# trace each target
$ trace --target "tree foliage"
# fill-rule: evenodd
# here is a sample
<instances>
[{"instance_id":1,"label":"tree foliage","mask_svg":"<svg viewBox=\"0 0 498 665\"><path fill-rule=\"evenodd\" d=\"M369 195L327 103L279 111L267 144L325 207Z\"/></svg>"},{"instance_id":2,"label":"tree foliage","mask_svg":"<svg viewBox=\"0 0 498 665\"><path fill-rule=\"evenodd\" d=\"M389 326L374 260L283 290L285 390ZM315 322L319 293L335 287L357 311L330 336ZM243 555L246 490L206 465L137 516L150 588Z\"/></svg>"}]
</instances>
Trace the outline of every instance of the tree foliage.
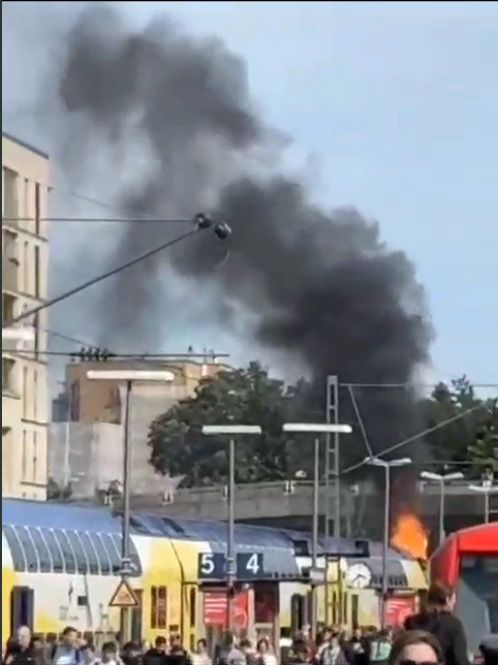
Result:
<instances>
[{"instance_id":1,"label":"tree foliage","mask_svg":"<svg viewBox=\"0 0 498 665\"><path fill-rule=\"evenodd\" d=\"M220 373L217 377L203 380L192 397L182 401L152 423L149 435L149 444L151 448L151 462L158 471L174 475L186 474L184 485L199 485L220 483L226 481L228 465L226 438L203 436L201 429L203 425L230 424L262 425L263 436L242 436L236 442L236 472L237 482L255 482L288 478L297 457L292 451L287 436L282 433L282 423L290 417L309 416L311 412L306 400L307 392L303 381L288 389L280 381L269 378L267 373L258 363L252 362L248 368Z\"/></svg>"},{"instance_id":2,"label":"tree foliage","mask_svg":"<svg viewBox=\"0 0 498 665\"><path fill-rule=\"evenodd\" d=\"M184 484L192 487L226 482L228 467L228 443L225 437L203 437L201 429L204 424L257 424L263 427L262 437L242 436L236 442L236 482L256 482L288 479L296 475L312 477L312 456L309 437L289 437L282 433L282 422L300 420L314 422L323 420L323 392L304 381L286 387L283 382L270 378L260 364L253 362L248 368L221 373L216 377L203 380L193 396L179 403L152 422L148 442L151 449L151 462L159 472L185 476ZM439 384L429 398L420 401L424 427L429 428L457 416L463 416L426 436L425 442L428 453L441 462L440 471L452 468L446 462L470 462L466 472L478 478L488 465L498 471L498 415L497 400L481 400L465 376L449 385ZM341 452L343 466L363 452L361 437L352 436Z\"/></svg>"}]
</instances>

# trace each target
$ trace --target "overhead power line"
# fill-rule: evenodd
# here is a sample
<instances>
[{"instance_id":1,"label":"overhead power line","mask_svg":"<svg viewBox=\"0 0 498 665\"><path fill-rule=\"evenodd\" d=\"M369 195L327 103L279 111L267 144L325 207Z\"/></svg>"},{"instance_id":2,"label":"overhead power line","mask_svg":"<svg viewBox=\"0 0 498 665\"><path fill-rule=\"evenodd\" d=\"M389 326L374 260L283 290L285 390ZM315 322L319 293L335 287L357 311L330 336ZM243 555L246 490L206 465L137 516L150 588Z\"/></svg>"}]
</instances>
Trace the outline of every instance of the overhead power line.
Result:
<instances>
[{"instance_id":1,"label":"overhead power line","mask_svg":"<svg viewBox=\"0 0 498 665\"><path fill-rule=\"evenodd\" d=\"M407 438L381 451L375 455L375 457L382 458L387 454L396 450L425 436L450 424L455 421L464 417L477 410L485 408L485 406L481 404L468 409L429 428ZM365 460L362 461L345 469L341 473L341 475L348 473L364 466L368 462Z\"/></svg>"},{"instance_id":2,"label":"overhead power line","mask_svg":"<svg viewBox=\"0 0 498 665\"><path fill-rule=\"evenodd\" d=\"M194 235L201 230L213 227L215 234L222 240L227 238L231 233L230 227L224 223L220 223L214 224L213 220L205 215L201 214L196 216L195 221L195 227L189 231L178 236L121 265L95 277L72 289L44 302L37 306L24 312L20 315L12 320L9 325L17 323L32 316L37 313L51 306L69 298L84 290L145 260L156 254L181 242Z\"/></svg>"},{"instance_id":3,"label":"overhead power line","mask_svg":"<svg viewBox=\"0 0 498 665\"><path fill-rule=\"evenodd\" d=\"M174 219L158 218L154 217L150 218L124 217L45 217L41 218L23 217L7 218L3 216L2 222L10 223L27 222L44 222L85 223L150 223L173 224L184 224L191 223L191 220L185 219Z\"/></svg>"},{"instance_id":4,"label":"overhead power line","mask_svg":"<svg viewBox=\"0 0 498 665\"><path fill-rule=\"evenodd\" d=\"M213 351L209 351L202 353L164 353L160 352L156 353L145 352L127 353L114 353L108 350L108 356L110 360L123 358L128 359L146 360L147 359L174 358L204 358L208 357L225 358L231 357L229 353L220 353ZM30 355L38 356L42 355L47 356L75 358L79 357L80 351L57 351L28 349L22 350L8 351L9 354L23 356ZM97 350L99 347L95 345L87 345L88 348Z\"/></svg>"}]
</instances>

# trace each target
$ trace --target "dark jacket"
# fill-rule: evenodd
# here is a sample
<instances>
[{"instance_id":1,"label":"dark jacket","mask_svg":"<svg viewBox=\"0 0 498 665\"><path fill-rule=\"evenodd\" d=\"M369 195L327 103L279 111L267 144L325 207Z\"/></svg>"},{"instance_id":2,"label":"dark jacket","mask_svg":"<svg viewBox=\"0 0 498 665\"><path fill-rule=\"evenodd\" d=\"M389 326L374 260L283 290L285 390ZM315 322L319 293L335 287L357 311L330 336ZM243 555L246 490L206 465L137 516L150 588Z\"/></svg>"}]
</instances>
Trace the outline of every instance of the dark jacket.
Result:
<instances>
[{"instance_id":1,"label":"dark jacket","mask_svg":"<svg viewBox=\"0 0 498 665\"><path fill-rule=\"evenodd\" d=\"M145 652L143 659L143 665L166 665L166 654L164 651L152 648Z\"/></svg>"},{"instance_id":2,"label":"dark jacket","mask_svg":"<svg viewBox=\"0 0 498 665\"><path fill-rule=\"evenodd\" d=\"M37 665L37 660L34 649L31 646L24 650L22 650L15 642L7 649L7 653L5 658L5 662L9 663L9 665Z\"/></svg>"},{"instance_id":3,"label":"dark jacket","mask_svg":"<svg viewBox=\"0 0 498 665\"><path fill-rule=\"evenodd\" d=\"M498 635L496 636L491 636L483 640L482 644L480 646L480 650L484 658L485 665L498 665Z\"/></svg>"},{"instance_id":4,"label":"dark jacket","mask_svg":"<svg viewBox=\"0 0 498 665\"><path fill-rule=\"evenodd\" d=\"M467 643L464 628L462 622L451 613L444 611L435 611L431 612L424 612L407 618L405 622L405 628L408 630L424 630L432 634L438 640L443 652L445 665L470 665L468 655Z\"/></svg>"}]
</instances>

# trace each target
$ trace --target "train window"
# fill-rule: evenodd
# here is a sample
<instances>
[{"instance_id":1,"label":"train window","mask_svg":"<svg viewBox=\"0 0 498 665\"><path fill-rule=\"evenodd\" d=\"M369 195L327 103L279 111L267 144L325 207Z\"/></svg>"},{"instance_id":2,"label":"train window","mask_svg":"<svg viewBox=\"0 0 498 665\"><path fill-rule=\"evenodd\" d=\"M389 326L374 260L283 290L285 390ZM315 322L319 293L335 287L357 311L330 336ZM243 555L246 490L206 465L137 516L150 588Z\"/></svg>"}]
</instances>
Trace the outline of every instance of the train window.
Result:
<instances>
[{"instance_id":1,"label":"train window","mask_svg":"<svg viewBox=\"0 0 498 665\"><path fill-rule=\"evenodd\" d=\"M302 629L304 622L304 616L303 597L299 594L294 594L291 598L291 625L292 633Z\"/></svg>"},{"instance_id":2,"label":"train window","mask_svg":"<svg viewBox=\"0 0 498 665\"><path fill-rule=\"evenodd\" d=\"M74 554L66 534L62 530L55 529L54 532L55 537L60 546L63 555L64 561L65 572L70 573L76 573L76 563Z\"/></svg>"},{"instance_id":3,"label":"train window","mask_svg":"<svg viewBox=\"0 0 498 665\"><path fill-rule=\"evenodd\" d=\"M40 532L38 528L29 527L29 531L33 541L38 554L40 567L40 572L51 572L52 568L52 563L48 547Z\"/></svg>"},{"instance_id":4,"label":"train window","mask_svg":"<svg viewBox=\"0 0 498 665\"><path fill-rule=\"evenodd\" d=\"M16 571L21 572L26 570L26 558L19 539L13 527L9 525L4 525L3 528L9 547L12 556L14 569Z\"/></svg>"},{"instance_id":5,"label":"train window","mask_svg":"<svg viewBox=\"0 0 498 665\"><path fill-rule=\"evenodd\" d=\"M99 574L99 562L96 551L89 536L86 532L80 532L79 535L83 547L88 559L89 565L89 570L91 574Z\"/></svg>"},{"instance_id":6,"label":"train window","mask_svg":"<svg viewBox=\"0 0 498 665\"><path fill-rule=\"evenodd\" d=\"M101 534L102 541L105 548L107 550L112 567L112 574L119 574L121 567L121 560L119 551L114 541L109 534Z\"/></svg>"},{"instance_id":7,"label":"train window","mask_svg":"<svg viewBox=\"0 0 498 665\"><path fill-rule=\"evenodd\" d=\"M332 611L332 620L334 625L338 622L337 611L338 607L337 598L337 592L335 591L333 592Z\"/></svg>"},{"instance_id":8,"label":"train window","mask_svg":"<svg viewBox=\"0 0 498 665\"><path fill-rule=\"evenodd\" d=\"M151 628L156 629L165 629L167 622L167 589L163 586L155 587L157 586L151 586Z\"/></svg>"},{"instance_id":9,"label":"train window","mask_svg":"<svg viewBox=\"0 0 498 665\"><path fill-rule=\"evenodd\" d=\"M101 573L104 575L109 575L111 572L111 563L109 557L100 537L100 534L94 533L89 534L96 551L99 561Z\"/></svg>"},{"instance_id":10,"label":"train window","mask_svg":"<svg viewBox=\"0 0 498 665\"><path fill-rule=\"evenodd\" d=\"M344 623L348 623L348 596L345 592L343 599L343 621Z\"/></svg>"},{"instance_id":11,"label":"train window","mask_svg":"<svg viewBox=\"0 0 498 665\"><path fill-rule=\"evenodd\" d=\"M49 549L53 564L53 572L59 573L64 571L64 563L62 555L61 547L56 540L54 534L51 530L45 529L40 529L43 535Z\"/></svg>"},{"instance_id":12,"label":"train window","mask_svg":"<svg viewBox=\"0 0 498 665\"><path fill-rule=\"evenodd\" d=\"M356 630L359 626L359 602L358 595L354 594L352 597L352 627Z\"/></svg>"},{"instance_id":13,"label":"train window","mask_svg":"<svg viewBox=\"0 0 498 665\"><path fill-rule=\"evenodd\" d=\"M28 572L38 572L39 567L38 564L38 557L33 542L28 533L26 527L16 526L15 529L20 541L25 554L27 569Z\"/></svg>"},{"instance_id":14,"label":"train window","mask_svg":"<svg viewBox=\"0 0 498 665\"><path fill-rule=\"evenodd\" d=\"M190 588L189 600L190 620L190 624L191 628L195 628L196 622L196 604L197 600L196 589L193 587Z\"/></svg>"},{"instance_id":15,"label":"train window","mask_svg":"<svg viewBox=\"0 0 498 665\"><path fill-rule=\"evenodd\" d=\"M68 531L67 535L76 557L77 570L79 573L86 574L88 571L88 564L85 552L76 532Z\"/></svg>"}]
</instances>

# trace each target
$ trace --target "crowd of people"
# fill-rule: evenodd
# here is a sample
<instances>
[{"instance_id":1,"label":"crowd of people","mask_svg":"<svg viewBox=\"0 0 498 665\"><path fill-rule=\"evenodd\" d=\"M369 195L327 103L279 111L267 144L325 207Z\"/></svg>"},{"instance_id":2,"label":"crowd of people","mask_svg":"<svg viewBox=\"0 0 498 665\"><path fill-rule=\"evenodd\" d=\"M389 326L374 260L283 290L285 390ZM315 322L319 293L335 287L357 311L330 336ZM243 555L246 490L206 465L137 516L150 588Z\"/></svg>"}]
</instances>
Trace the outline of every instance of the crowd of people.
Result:
<instances>
[{"instance_id":1,"label":"crowd of people","mask_svg":"<svg viewBox=\"0 0 498 665\"><path fill-rule=\"evenodd\" d=\"M429 590L427 604L422 612L408 618L404 626L380 631L373 627L355 629L351 635L336 627L322 630L313 641L308 630L301 631L287 646L283 646L278 655L273 652L270 641L263 636L255 645L248 638L238 639L229 633L211 654L206 640L200 638L192 654L185 649L180 635L172 634L169 641L163 636L156 637L154 647L129 642L120 649L116 640L104 643L98 653L92 644L82 639L74 628L68 626L62 633L60 641L52 641L32 634L28 627L22 626L3 649L2 665L280 665L383 665L470 665L464 628L461 622L453 613L453 595L441 585L433 584ZM498 665L498 644L489 643L481 646L484 665Z\"/></svg>"}]
</instances>

